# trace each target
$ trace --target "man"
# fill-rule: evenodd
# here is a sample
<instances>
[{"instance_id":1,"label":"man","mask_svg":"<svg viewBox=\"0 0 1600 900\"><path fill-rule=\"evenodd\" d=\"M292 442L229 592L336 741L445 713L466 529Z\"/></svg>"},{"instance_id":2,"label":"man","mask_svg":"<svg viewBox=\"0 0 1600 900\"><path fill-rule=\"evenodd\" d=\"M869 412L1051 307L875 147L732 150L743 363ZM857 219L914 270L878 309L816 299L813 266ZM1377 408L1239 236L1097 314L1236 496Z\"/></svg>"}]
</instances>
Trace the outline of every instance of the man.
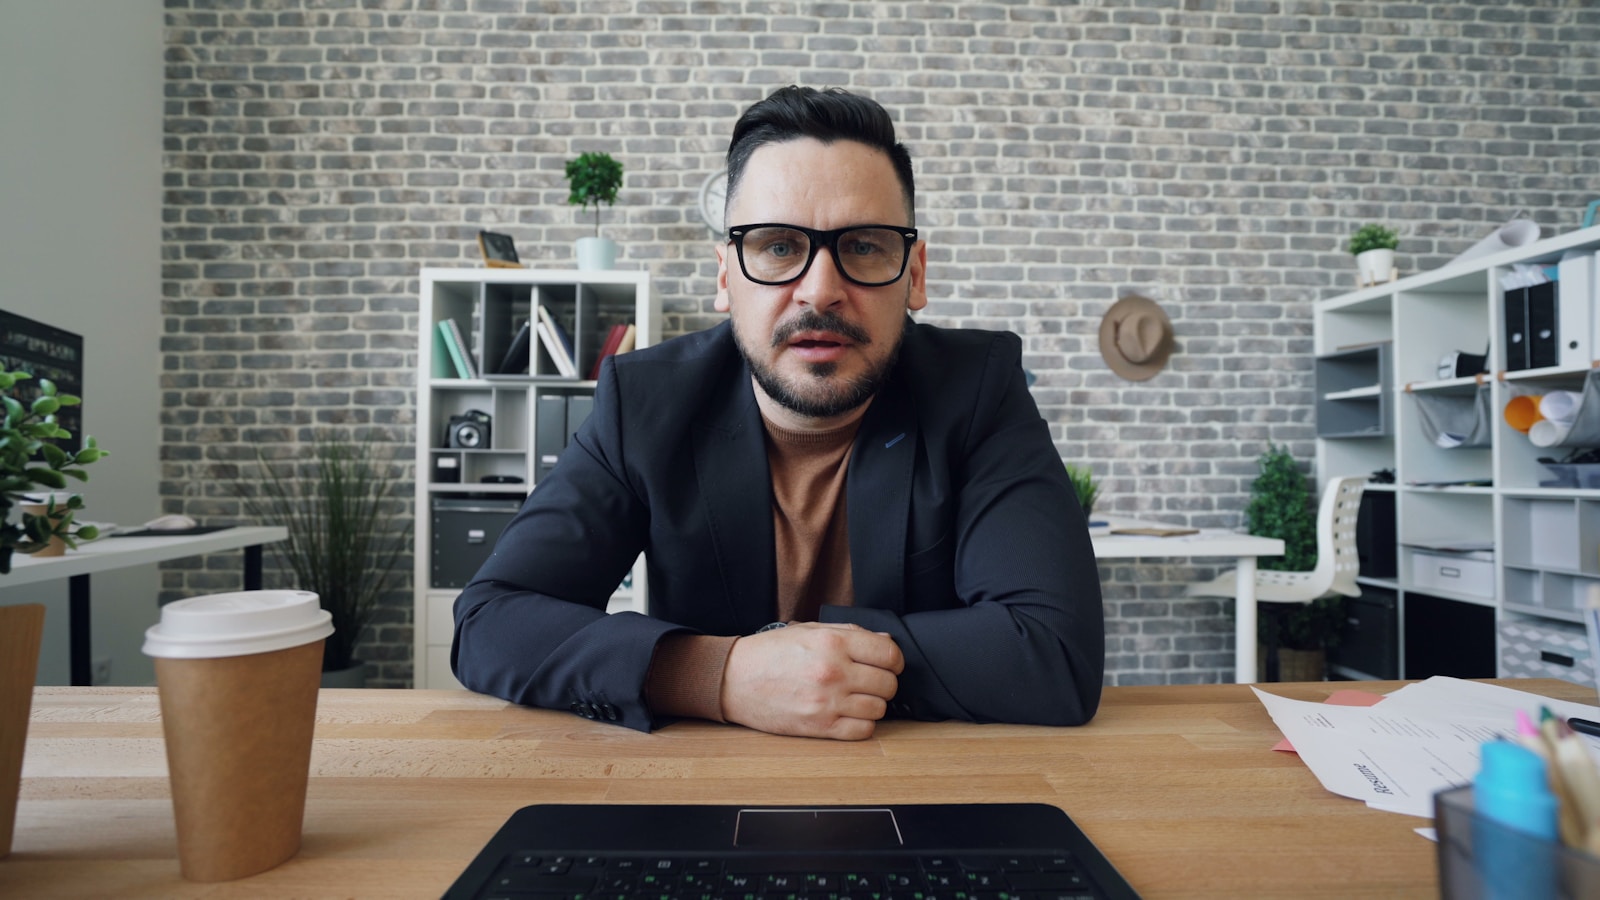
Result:
<instances>
[{"instance_id":1,"label":"man","mask_svg":"<svg viewBox=\"0 0 1600 900\"><path fill-rule=\"evenodd\" d=\"M716 308L732 315L723 325L605 361L591 414L551 475L541 481L456 606L455 674L467 687L524 704L562 709L647 730L665 716L698 716L785 734L864 740L884 717L1081 725L1097 710L1104 665L1104 627L1096 565L1082 512L1025 382L1018 338L1008 333L945 330L913 323L906 313L926 306L926 246L916 237L911 162L882 106L844 91L788 87L753 105L738 121L729 150L728 241L720 247ZM608 596L642 550L647 554L650 614L604 614Z\"/></svg>"}]
</instances>

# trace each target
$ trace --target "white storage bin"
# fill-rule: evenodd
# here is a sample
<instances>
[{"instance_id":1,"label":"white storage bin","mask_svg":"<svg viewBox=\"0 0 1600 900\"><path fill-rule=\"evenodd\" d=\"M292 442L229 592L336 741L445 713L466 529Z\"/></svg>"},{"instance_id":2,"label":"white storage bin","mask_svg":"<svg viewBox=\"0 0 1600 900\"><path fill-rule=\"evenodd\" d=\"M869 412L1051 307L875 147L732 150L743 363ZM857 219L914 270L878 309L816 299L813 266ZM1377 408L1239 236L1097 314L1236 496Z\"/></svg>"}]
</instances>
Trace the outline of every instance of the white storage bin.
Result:
<instances>
[{"instance_id":1,"label":"white storage bin","mask_svg":"<svg viewBox=\"0 0 1600 900\"><path fill-rule=\"evenodd\" d=\"M1492 599L1494 595L1494 556L1492 551L1474 551L1453 553L1417 550L1412 553L1412 586L1423 590L1442 590L1458 594Z\"/></svg>"},{"instance_id":2,"label":"white storage bin","mask_svg":"<svg viewBox=\"0 0 1600 900\"><path fill-rule=\"evenodd\" d=\"M1595 686L1594 667L1584 625L1549 620L1545 621L1503 621L1500 625L1500 677L1532 677L1555 678L1590 687Z\"/></svg>"}]
</instances>

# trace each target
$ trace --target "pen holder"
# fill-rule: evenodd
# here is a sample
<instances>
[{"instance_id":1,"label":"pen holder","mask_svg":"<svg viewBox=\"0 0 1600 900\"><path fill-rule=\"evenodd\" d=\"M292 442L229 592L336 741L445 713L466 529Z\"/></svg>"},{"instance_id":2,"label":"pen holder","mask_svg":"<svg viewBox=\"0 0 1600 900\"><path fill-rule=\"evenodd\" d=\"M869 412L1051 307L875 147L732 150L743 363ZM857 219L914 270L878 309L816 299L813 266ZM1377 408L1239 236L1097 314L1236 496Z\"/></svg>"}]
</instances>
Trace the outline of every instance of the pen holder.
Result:
<instances>
[{"instance_id":1,"label":"pen holder","mask_svg":"<svg viewBox=\"0 0 1600 900\"><path fill-rule=\"evenodd\" d=\"M1472 787L1462 786L1435 794L1435 819L1440 896L1448 900L1510 900L1514 898L1600 898L1600 857L1512 829L1475 812Z\"/></svg>"}]
</instances>

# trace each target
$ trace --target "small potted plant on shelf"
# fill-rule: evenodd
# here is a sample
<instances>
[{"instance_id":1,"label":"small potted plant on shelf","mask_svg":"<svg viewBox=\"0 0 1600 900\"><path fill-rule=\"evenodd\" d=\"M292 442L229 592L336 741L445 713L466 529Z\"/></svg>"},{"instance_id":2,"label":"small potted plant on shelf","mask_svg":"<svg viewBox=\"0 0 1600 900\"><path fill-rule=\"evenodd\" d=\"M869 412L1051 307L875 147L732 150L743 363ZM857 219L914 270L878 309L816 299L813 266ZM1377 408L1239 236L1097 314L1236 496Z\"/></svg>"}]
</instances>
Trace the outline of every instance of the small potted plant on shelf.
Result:
<instances>
[{"instance_id":1,"label":"small potted plant on shelf","mask_svg":"<svg viewBox=\"0 0 1600 900\"><path fill-rule=\"evenodd\" d=\"M18 382L33 378L26 372L9 372L0 366L0 387L4 408L3 432L0 436L0 573L9 573L14 552L56 554L77 546L78 539L91 540L99 535L94 525L74 526L73 515L85 506L80 495L55 493L66 488L68 478L86 483L88 475L81 468L107 455L90 436L85 438L83 449L71 453L51 441L71 438L71 434L57 423L57 413L62 407L78 405L81 398L58 392L56 385L45 378L39 381L37 394L27 404L11 394ZM20 516L13 522L10 510L19 506ZM51 492L42 498L34 493L37 487Z\"/></svg>"},{"instance_id":2,"label":"small potted plant on shelf","mask_svg":"<svg viewBox=\"0 0 1600 900\"><path fill-rule=\"evenodd\" d=\"M322 607L330 612L335 630L324 646L323 687L362 687L365 680L365 663L355 658L355 647L386 589L392 584L404 552L408 549L409 520L389 508L399 495L400 478L390 466L375 458L374 443L352 444L321 433L312 439L312 463L276 464L259 455L260 482L237 481L234 487L248 513L261 521L286 527L288 540L272 546L274 554L295 576L291 588L318 593Z\"/></svg>"},{"instance_id":3,"label":"small potted plant on shelf","mask_svg":"<svg viewBox=\"0 0 1600 900\"><path fill-rule=\"evenodd\" d=\"M1356 257L1358 268L1358 283L1362 287L1395 280L1397 273L1394 263L1394 251L1400 242L1397 233L1387 227L1375 223L1362 226L1349 240L1349 252Z\"/></svg>"},{"instance_id":4,"label":"small potted plant on shelf","mask_svg":"<svg viewBox=\"0 0 1600 900\"><path fill-rule=\"evenodd\" d=\"M569 204L583 207L594 206L595 224L595 236L578 238L576 249L578 268L584 270L603 270L612 268L617 254L617 245L612 240L599 236L600 204L614 205L623 179L623 166L608 154L603 152L587 152L566 163L565 174L570 183Z\"/></svg>"},{"instance_id":5,"label":"small potted plant on shelf","mask_svg":"<svg viewBox=\"0 0 1600 900\"><path fill-rule=\"evenodd\" d=\"M1316 569L1318 548L1316 515L1306 478L1287 448L1270 445L1259 461L1260 473L1251 486L1251 498L1245 510L1249 534L1282 539L1286 545L1283 557L1262 557L1257 564L1264 570L1307 572ZM1344 597L1336 595L1302 604L1261 604L1264 613L1258 620L1258 637L1262 650L1257 657L1264 666L1270 648L1277 648L1281 681L1319 681L1325 678L1327 649L1336 645L1344 619ZM1266 680L1260 671L1255 677Z\"/></svg>"},{"instance_id":6,"label":"small potted plant on shelf","mask_svg":"<svg viewBox=\"0 0 1600 900\"><path fill-rule=\"evenodd\" d=\"M1098 497L1099 488L1091 469L1087 466L1081 466L1071 463L1065 463L1065 469L1086 519L1092 518L1092 512Z\"/></svg>"}]
</instances>

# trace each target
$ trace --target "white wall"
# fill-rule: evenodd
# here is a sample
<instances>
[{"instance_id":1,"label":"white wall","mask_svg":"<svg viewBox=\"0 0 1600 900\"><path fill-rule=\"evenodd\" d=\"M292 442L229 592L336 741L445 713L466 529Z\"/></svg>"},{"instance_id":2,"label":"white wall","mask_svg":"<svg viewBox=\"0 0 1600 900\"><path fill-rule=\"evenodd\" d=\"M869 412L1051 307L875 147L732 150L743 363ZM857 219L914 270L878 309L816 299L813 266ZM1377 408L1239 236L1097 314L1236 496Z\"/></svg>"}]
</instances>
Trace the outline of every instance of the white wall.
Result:
<instances>
[{"instance_id":1,"label":"white wall","mask_svg":"<svg viewBox=\"0 0 1600 900\"><path fill-rule=\"evenodd\" d=\"M159 368L163 22L162 0L0 0L0 307L85 336L84 429L113 454L92 466L84 490L88 520L139 523L158 514ZM158 573L154 566L92 577L94 656L113 658L112 684L153 684L153 668L139 652L143 629L155 619ZM66 586L6 588L0 575L0 603L48 602L39 684L68 683Z\"/></svg>"}]
</instances>

